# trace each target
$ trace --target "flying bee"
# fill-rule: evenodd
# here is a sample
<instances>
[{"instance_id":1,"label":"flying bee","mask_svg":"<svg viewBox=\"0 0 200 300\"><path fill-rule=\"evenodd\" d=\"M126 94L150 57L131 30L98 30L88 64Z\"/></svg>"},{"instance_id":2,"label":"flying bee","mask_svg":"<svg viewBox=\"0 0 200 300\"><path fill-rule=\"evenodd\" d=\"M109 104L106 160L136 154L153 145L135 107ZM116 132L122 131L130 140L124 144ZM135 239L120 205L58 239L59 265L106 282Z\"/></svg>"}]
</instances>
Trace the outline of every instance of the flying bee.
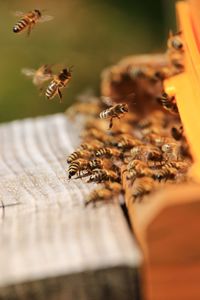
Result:
<instances>
[{"instance_id":1,"label":"flying bee","mask_svg":"<svg viewBox=\"0 0 200 300\"><path fill-rule=\"evenodd\" d=\"M132 187L132 194L133 202L135 202L139 197L140 199L144 196L148 194L153 191L154 187L155 189L156 184L152 178L148 177L142 177L144 178L140 178L136 179Z\"/></svg>"},{"instance_id":2,"label":"flying bee","mask_svg":"<svg viewBox=\"0 0 200 300\"><path fill-rule=\"evenodd\" d=\"M174 51L174 50L179 52L183 52L183 44L182 40L180 36L181 35L181 31L175 34L172 33L172 31L169 32L169 37L167 43L168 49Z\"/></svg>"},{"instance_id":3,"label":"flying bee","mask_svg":"<svg viewBox=\"0 0 200 300\"><path fill-rule=\"evenodd\" d=\"M126 104L117 104L101 112L99 116L100 116L101 119L105 119L109 118L110 120L109 129L111 129L113 125L113 119L116 118L120 119L120 115L122 115L128 112L128 105Z\"/></svg>"},{"instance_id":4,"label":"flying bee","mask_svg":"<svg viewBox=\"0 0 200 300\"><path fill-rule=\"evenodd\" d=\"M75 151L69 155L69 157L67 159L67 163L73 163L71 162L80 158L84 158L89 159L91 156L91 152L86 150L78 150L76 151Z\"/></svg>"},{"instance_id":5,"label":"flying bee","mask_svg":"<svg viewBox=\"0 0 200 300\"><path fill-rule=\"evenodd\" d=\"M101 157L110 158L114 157L115 158L122 158L123 156L122 152L119 150L115 148L107 147L103 147L105 148L101 148L96 151L95 154L96 157Z\"/></svg>"},{"instance_id":6,"label":"flying bee","mask_svg":"<svg viewBox=\"0 0 200 300\"><path fill-rule=\"evenodd\" d=\"M178 127L180 128L174 127L172 127L171 130L171 134L174 139L178 141L182 139L183 137L183 126Z\"/></svg>"},{"instance_id":7,"label":"flying bee","mask_svg":"<svg viewBox=\"0 0 200 300\"><path fill-rule=\"evenodd\" d=\"M106 181L115 181L119 182L120 180L119 174L113 171L104 169L103 170L97 169L90 177L88 181L89 183L92 182L100 183Z\"/></svg>"},{"instance_id":8,"label":"flying bee","mask_svg":"<svg viewBox=\"0 0 200 300\"><path fill-rule=\"evenodd\" d=\"M24 68L21 70L23 74L29 77L32 77L32 81L35 86L40 87L40 89L42 89L41 87L43 84L45 82L52 79L53 74L52 73L51 67L49 65L45 64L46 65L43 65L39 68L36 70L32 69Z\"/></svg>"},{"instance_id":9,"label":"flying bee","mask_svg":"<svg viewBox=\"0 0 200 300\"><path fill-rule=\"evenodd\" d=\"M14 33L19 33L27 29L27 32L28 36L30 35L31 31L36 23L49 21L53 19L53 17L51 16L46 15L42 15L42 13L40 10L36 9L27 13L19 12L20 11L15 12L15 15L22 18L14 25L13 30Z\"/></svg>"},{"instance_id":10,"label":"flying bee","mask_svg":"<svg viewBox=\"0 0 200 300\"><path fill-rule=\"evenodd\" d=\"M60 97L60 102L62 102L62 96L61 89L62 89L67 86L67 85L71 79L72 75L71 73L72 67L71 67L68 69L66 68L61 71L58 75L54 76L53 80L50 83L46 90L45 94L48 99L53 99L58 93L59 99Z\"/></svg>"},{"instance_id":11,"label":"flying bee","mask_svg":"<svg viewBox=\"0 0 200 300\"><path fill-rule=\"evenodd\" d=\"M178 109L175 98L175 95L168 95L168 94L164 92L161 97L159 97L157 98L158 102L162 105L164 109L168 110L169 112L177 114L178 113Z\"/></svg>"},{"instance_id":12,"label":"flying bee","mask_svg":"<svg viewBox=\"0 0 200 300\"><path fill-rule=\"evenodd\" d=\"M101 188L103 189L98 189L91 192L87 198L85 202L85 205L88 205L90 203L94 203L98 201L107 200L111 200L113 195L113 192L110 190L106 188Z\"/></svg>"}]
</instances>

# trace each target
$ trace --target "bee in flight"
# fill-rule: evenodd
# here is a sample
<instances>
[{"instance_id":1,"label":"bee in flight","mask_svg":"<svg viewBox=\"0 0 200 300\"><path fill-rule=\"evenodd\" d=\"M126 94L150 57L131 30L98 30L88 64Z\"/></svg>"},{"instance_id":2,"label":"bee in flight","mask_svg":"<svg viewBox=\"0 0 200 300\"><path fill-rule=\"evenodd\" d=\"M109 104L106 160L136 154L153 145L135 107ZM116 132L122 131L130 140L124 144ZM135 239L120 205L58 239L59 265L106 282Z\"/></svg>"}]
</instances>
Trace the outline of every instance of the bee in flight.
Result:
<instances>
[{"instance_id":1,"label":"bee in flight","mask_svg":"<svg viewBox=\"0 0 200 300\"><path fill-rule=\"evenodd\" d=\"M32 29L36 23L49 21L53 19L53 17L48 15L42 15L42 13L40 10L36 9L34 9L34 10L27 13L24 13L19 11L15 12L15 15L21 18L20 19L14 26L13 29L14 34L15 33L19 33L27 29L27 33L29 37L30 34Z\"/></svg>"},{"instance_id":2,"label":"bee in flight","mask_svg":"<svg viewBox=\"0 0 200 300\"><path fill-rule=\"evenodd\" d=\"M62 97L61 89L62 89L67 86L72 76L71 73L72 66L68 69L66 68L61 71L58 75L55 75L53 79L50 83L46 90L45 94L48 99L52 99L58 94L61 103Z\"/></svg>"},{"instance_id":3,"label":"bee in flight","mask_svg":"<svg viewBox=\"0 0 200 300\"><path fill-rule=\"evenodd\" d=\"M51 68L49 65L45 64L46 65L43 65L36 70L27 68L24 68L21 70L23 74L29 77L32 77L32 81L35 86L40 87L41 90L42 88L43 83L51 79L52 79L53 76Z\"/></svg>"},{"instance_id":4,"label":"bee in flight","mask_svg":"<svg viewBox=\"0 0 200 300\"><path fill-rule=\"evenodd\" d=\"M100 116L101 119L105 119L110 118L109 130L110 129L111 129L113 125L113 119L116 118L120 119L120 115L122 115L128 112L128 105L126 104L117 104L101 112L99 116Z\"/></svg>"}]
</instances>

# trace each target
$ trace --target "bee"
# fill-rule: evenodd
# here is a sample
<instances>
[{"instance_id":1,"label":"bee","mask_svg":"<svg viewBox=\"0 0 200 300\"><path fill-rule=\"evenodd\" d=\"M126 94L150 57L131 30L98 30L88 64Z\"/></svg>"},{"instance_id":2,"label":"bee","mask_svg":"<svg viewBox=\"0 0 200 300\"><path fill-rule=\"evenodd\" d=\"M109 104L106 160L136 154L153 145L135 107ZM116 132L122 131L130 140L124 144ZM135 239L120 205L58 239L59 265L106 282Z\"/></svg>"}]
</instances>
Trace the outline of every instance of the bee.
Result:
<instances>
[{"instance_id":1,"label":"bee","mask_svg":"<svg viewBox=\"0 0 200 300\"><path fill-rule=\"evenodd\" d=\"M72 75L71 76L71 71L72 67L71 67L68 69L66 68L61 71L58 75L54 76L53 80L50 83L46 90L45 94L48 99L53 99L58 93L59 99L60 97L60 102L62 102L62 96L61 89L62 89L67 86L67 85L71 79Z\"/></svg>"},{"instance_id":2,"label":"bee","mask_svg":"<svg viewBox=\"0 0 200 300\"><path fill-rule=\"evenodd\" d=\"M168 49L174 51L182 52L184 51L183 47L183 43L181 37L180 38L181 32L181 31L175 34L172 33L172 31L169 32L169 37L167 43Z\"/></svg>"},{"instance_id":3,"label":"bee","mask_svg":"<svg viewBox=\"0 0 200 300\"><path fill-rule=\"evenodd\" d=\"M101 119L105 119L109 118L110 120L109 129L111 129L113 125L113 119L116 118L120 119L120 115L122 115L128 112L128 105L126 104L117 104L101 112L99 116L100 116Z\"/></svg>"},{"instance_id":4,"label":"bee","mask_svg":"<svg viewBox=\"0 0 200 300\"><path fill-rule=\"evenodd\" d=\"M183 137L183 126L178 127L180 128L174 127L172 127L171 130L171 134L174 139L178 141L182 139Z\"/></svg>"},{"instance_id":5,"label":"bee","mask_svg":"<svg viewBox=\"0 0 200 300\"><path fill-rule=\"evenodd\" d=\"M86 150L78 150L76 151L75 151L70 155L69 156L67 159L67 163L73 163L71 162L80 158L85 158L89 159L91 156L91 152Z\"/></svg>"},{"instance_id":6,"label":"bee","mask_svg":"<svg viewBox=\"0 0 200 300\"><path fill-rule=\"evenodd\" d=\"M103 146L103 143L101 141L97 140L91 140L93 141L86 142L81 144L80 147L81 148L85 150L92 151L94 151L98 149Z\"/></svg>"},{"instance_id":7,"label":"bee","mask_svg":"<svg viewBox=\"0 0 200 300\"><path fill-rule=\"evenodd\" d=\"M164 92L161 97L158 97L157 99L158 101L163 107L165 109L172 113L178 114L178 109L175 98L175 95L171 95L171 96Z\"/></svg>"},{"instance_id":8,"label":"bee","mask_svg":"<svg viewBox=\"0 0 200 300\"><path fill-rule=\"evenodd\" d=\"M140 199L144 196L148 194L153 191L154 187L155 189L156 184L152 178L146 177L142 177L144 178L140 178L136 179L132 187L132 194L133 202L135 202L139 197Z\"/></svg>"},{"instance_id":9,"label":"bee","mask_svg":"<svg viewBox=\"0 0 200 300\"><path fill-rule=\"evenodd\" d=\"M123 189L121 184L117 182L114 182L108 181L104 183L105 187L110 190L114 192L116 194L120 194L118 193L122 192Z\"/></svg>"},{"instance_id":10,"label":"bee","mask_svg":"<svg viewBox=\"0 0 200 300\"><path fill-rule=\"evenodd\" d=\"M87 169L88 163L89 162L85 159L79 159L77 160L72 161L70 165L69 164L68 174L68 178L71 179L71 177L77 174L78 172L80 177L80 172L83 170Z\"/></svg>"},{"instance_id":11,"label":"bee","mask_svg":"<svg viewBox=\"0 0 200 300\"><path fill-rule=\"evenodd\" d=\"M164 165L163 165L161 169L159 169L153 170L153 173L152 178L156 180L160 181L164 179L166 180L173 179L174 179L178 172L176 168L172 167L173 166L169 163L168 163Z\"/></svg>"},{"instance_id":12,"label":"bee","mask_svg":"<svg viewBox=\"0 0 200 300\"><path fill-rule=\"evenodd\" d=\"M91 129L83 131L81 134L81 137L87 140L88 139L94 139L98 140L103 143L108 141L112 138L111 137L107 135L104 131L96 129L97 128L91 128Z\"/></svg>"},{"instance_id":13,"label":"bee","mask_svg":"<svg viewBox=\"0 0 200 300\"><path fill-rule=\"evenodd\" d=\"M113 192L110 190L106 188L101 188L103 189L98 189L91 192L87 198L85 202L85 205L88 205L90 203L94 203L98 201L107 200L111 200L112 196L113 196Z\"/></svg>"},{"instance_id":14,"label":"bee","mask_svg":"<svg viewBox=\"0 0 200 300\"><path fill-rule=\"evenodd\" d=\"M117 148L124 149L122 150L127 150L142 144L142 143L139 139L132 137L122 137L122 138L117 144Z\"/></svg>"},{"instance_id":15,"label":"bee","mask_svg":"<svg viewBox=\"0 0 200 300\"><path fill-rule=\"evenodd\" d=\"M31 31L36 23L40 22L44 22L52 20L53 18L52 16L44 15L42 15L42 13L40 10L36 9L27 13L20 12L16 12L15 15L21 17L21 19L14 25L13 30L14 33L19 33L27 29L27 32L28 36L30 35Z\"/></svg>"},{"instance_id":16,"label":"bee","mask_svg":"<svg viewBox=\"0 0 200 300\"><path fill-rule=\"evenodd\" d=\"M122 152L119 150L115 148L107 147L103 147L105 148L99 148L96 152L95 150L95 155L96 157L100 157L113 158L111 157L118 158L116 157L121 158L123 157L123 156Z\"/></svg>"},{"instance_id":17,"label":"bee","mask_svg":"<svg viewBox=\"0 0 200 300\"><path fill-rule=\"evenodd\" d=\"M22 71L23 74L29 77L31 77L33 78L32 81L34 85L41 88L42 84L47 81L52 79L53 74L52 73L51 67L49 65L45 64L46 65L43 65L39 68L36 70L27 68L23 68Z\"/></svg>"},{"instance_id":18,"label":"bee","mask_svg":"<svg viewBox=\"0 0 200 300\"><path fill-rule=\"evenodd\" d=\"M119 174L114 171L103 169L104 170L97 169L90 177L88 181L89 183L92 182L100 183L106 181L115 181L119 182L120 180Z\"/></svg>"},{"instance_id":19,"label":"bee","mask_svg":"<svg viewBox=\"0 0 200 300\"><path fill-rule=\"evenodd\" d=\"M162 153L159 148L156 147L151 145L139 145L141 146L137 146L131 149L131 155L133 159L139 159L137 158L147 161L149 160L154 161L161 161L163 157L162 154Z\"/></svg>"},{"instance_id":20,"label":"bee","mask_svg":"<svg viewBox=\"0 0 200 300\"><path fill-rule=\"evenodd\" d=\"M166 158L172 160L178 160L180 158L181 154L181 148L179 144L172 142L174 143L167 143L162 145L161 150L163 151L165 159Z\"/></svg>"},{"instance_id":21,"label":"bee","mask_svg":"<svg viewBox=\"0 0 200 300\"><path fill-rule=\"evenodd\" d=\"M138 160L131 160L133 161L129 162L128 167L127 165L128 175L127 174L126 179L134 181L137 177L151 177L152 175L152 173L151 168L150 170L148 166L145 162Z\"/></svg>"}]
</instances>

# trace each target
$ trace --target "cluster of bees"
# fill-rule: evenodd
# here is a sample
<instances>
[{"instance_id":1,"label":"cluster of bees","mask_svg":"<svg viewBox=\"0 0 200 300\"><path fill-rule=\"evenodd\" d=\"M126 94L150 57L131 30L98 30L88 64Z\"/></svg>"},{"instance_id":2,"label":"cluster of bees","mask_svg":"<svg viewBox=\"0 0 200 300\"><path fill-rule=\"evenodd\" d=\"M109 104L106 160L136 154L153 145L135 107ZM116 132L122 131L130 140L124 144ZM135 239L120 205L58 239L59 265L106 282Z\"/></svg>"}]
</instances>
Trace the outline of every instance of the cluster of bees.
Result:
<instances>
[{"instance_id":1,"label":"cluster of bees","mask_svg":"<svg viewBox=\"0 0 200 300\"><path fill-rule=\"evenodd\" d=\"M167 64L161 64L155 68L143 64L141 68L137 65L134 70L134 65L128 66L125 71L117 74L116 67L114 74L112 71L106 78L111 87L115 86L115 82L118 74L117 81L121 81L130 83L130 76L133 81L132 85L133 89L125 89L123 84L123 97L121 91L113 96L103 96L97 97L90 95L82 96L82 100L67 110L67 115L72 118L78 114L85 115L86 119L84 129L81 135L82 142L78 149L67 158L69 179L74 178L88 179L86 181L101 184L100 188L93 191L86 200L86 204L100 200L108 200L121 193L127 188L131 191L132 202L138 200L169 183L177 183L185 181L189 178L187 174L192 163L192 159L190 153L178 112L175 96L174 94L167 94L163 87L163 79L184 71L183 60L184 48L181 39L181 32L174 35L171 32L169 37L167 55L169 59ZM155 82L159 82L159 88L155 93L156 105L147 113L137 110L137 102L141 98L134 94L134 87L140 86L140 94L148 95L147 91L150 85L154 86ZM142 80L144 84L144 78L147 84L140 85ZM149 105L147 96L145 106ZM135 72L133 78L133 69Z\"/></svg>"},{"instance_id":2,"label":"cluster of bees","mask_svg":"<svg viewBox=\"0 0 200 300\"><path fill-rule=\"evenodd\" d=\"M29 77L32 77L33 84L41 91L43 91L45 82L46 83L49 81L44 93L48 100L53 99L57 94L60 99L60 102L62 102L62 95L61 90L66 87L71 79L72 75L72 67L68 68L64 68L59 71L56 75L52 70L52 66L44 64L36 70L28 68L22 69L22 73ZM28 37L36 24L52 20L54 16L44 15L43 16L43 12L37 9L26 13L19 11L15 12L15 15L20 18L18 22L13 26L13 32L18 34L24 31L28 31L27 32Z\"/></svg>"}]
</instances>

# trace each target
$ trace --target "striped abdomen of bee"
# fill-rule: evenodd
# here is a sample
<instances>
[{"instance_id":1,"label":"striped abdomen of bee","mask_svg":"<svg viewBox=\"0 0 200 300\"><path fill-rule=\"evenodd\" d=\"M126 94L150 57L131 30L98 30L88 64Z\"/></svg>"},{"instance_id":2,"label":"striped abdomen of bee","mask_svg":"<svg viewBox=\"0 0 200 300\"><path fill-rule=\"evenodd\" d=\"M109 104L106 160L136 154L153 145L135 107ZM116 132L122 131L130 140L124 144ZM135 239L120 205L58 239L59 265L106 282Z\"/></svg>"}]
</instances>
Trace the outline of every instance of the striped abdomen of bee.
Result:
<instances>
[{"instance_id":1,"label":"striped abdomen of bee","mask_svg":"<svg viewBox=\"0 0 200 300\"><path fill-rule=\"evenodd\" d=\"M150 193L155 187L156 185L153 179L148 177L143 177L145 178L140 178L135 181L132 187L132 195L133 201L135 201L139 198L141 198L146 195Z\"/></svg>"},{"instance_id":2,"label":"striped abdomen of bee","mask_svg":"<svg viewBox=\"0 0 200 300\"><path fill-rule=\"evenodd\" d=\"M98 170L100 169L96 170L95 171L90 177L88 181L89 182L95 182L100 183L106 181L115 181L119 182L120 181L120 177L119 176L116 172L109 170Z\"/></svg>"},{"instance_id":3,"label":"striped abdomen of bee","mask_svg":"<svg viewBox=\"0 0 200 300\"><path fill-rule=\"evenodd\" d=\"M90 193L85 202L85 205L89 205L88 204L93 202L93 203L98 201L111 199L113 195L112 191L106 188L103 189L95 190Z\"/></svg>"},{"instance_id":4,"label":"striped abdomen of bee","mask_svg":"<svg viewBox=\"0 0 200 300\"><path fill-rule=\"evenodd\" d=\"M157 98L159 103L163 106L163 108L169 111L170 112L177 114L178 112L178 108L175 100L175 96L174 95L170 96L166 93L164 92L161 97L159 97Z\"/></svg>"},{"instance_id":5,"label":"striped abdomen of bee","mask_svg":"<svg viewBox=\"0 0 200 300\"><path fill-rule=\"evenodd\" d=\"M122 138L122 140L118 142L117 147L121 149L125 150L132 149L130 148L134 147L138 145L141 145L141 141L135 138Z\"/></svg>"},{"instance_id":6,"label":"striped abdomen of bee","mask_svg":"<svg viewBox=\"0 0 200 300\"><path fill-rule=\"evenodd\" d=\"M67 163L73 163L71 162L80 158L90 158L91 156L91 152L86 150L80 150L73 152L67 159Z\"/></svg>"},{"instance_id":7,"label":"striped abdomen of bee","mask_svg":"<svg viewBox=\"0 0 200 300\"><path fill-rule=\"evenodd\" d=\"M100 116L101 119L105 119L110 118L110 123L109 128L112 128L113 122L113 118L117 118L120 119L120 115L121 115L128 112L128 105L126 104L116 104L116 105L109 108L101 112L99 116Z\"/></svg>"},{"instance_id":8,"label":"striped abdomen of bee","mask_svg":"<svg viewBox=\"0 0 200 300\"><path fill-rule=\"evenodd\" d=\"M106 147L105 148L101 148L96 151L95 154L96 157L101 157L112 158L110 157L118 158L122 158L123 156L122 152L119 150L114 148Z\"/></svg>"},{"instance_id":9,"label":"striped abdomen of bee","mask_svg":"<svg viewBox=\"0 0 200 300\"><path fill-rule=\"evenodd\" d=\"M153 170L152 169L153 173L152 178L154 178L156 180L160 181L166 179L164 180L174 179L178 173L178 170L176 168L172 167L170 163L168 164L163 165L161 169Z\"/></svg>"},{"instance_id":10,"label":"striped abdomen of bee","mask_svg":"<svg viewBox=\"0 0 200 300\"><path fill-rule=\"evenodd\" d=\"M58 76L55 76L53 80L50 83L46 90L45 94L48 99L53 99L58 93L59 98L62 99L62 95L61 90L63 88L67 85L71 78L71 71L67 69L63 69Z\"/></svg>"},{"instance_id":11,"label":"striped abdomen of bee","mask_svg":"<svg viewBox=\"0 0 200 300\"><path fill-rule=\"evenodd\" d=\"M38 10L33 10L25 15L14 25L13 30L14 33L18 33L23 31L25 29L32 26L33 25L38 21L41 16L41 12Z\"/></svg>"},{"instance_id":12,"label":"striped abdomen of bee","mask_svg":"<svg viewBox=\"0 0 200 300\"><path fill-rule=\"evenodd\" d=\"M103 146L103 143L97 140L91 140L93 141L89 141L81 144L80 147L81 148L85 150L92 151L94 151Z\"/></svg>"},{"instance_id":13,"label":"striped abdomen of bee","mask_svg":"<svg viewBox=\"0 0 200 300\"><path fill-rule=\"evenodd\" d=\"M84 170L87 170L88 164L88 160L84 159L78 159L76 160L71 162L68 169L68 178L71 179L71 177L77 174L78 172L80 177L80 172Z\"/></svg>"}]
</instances>

